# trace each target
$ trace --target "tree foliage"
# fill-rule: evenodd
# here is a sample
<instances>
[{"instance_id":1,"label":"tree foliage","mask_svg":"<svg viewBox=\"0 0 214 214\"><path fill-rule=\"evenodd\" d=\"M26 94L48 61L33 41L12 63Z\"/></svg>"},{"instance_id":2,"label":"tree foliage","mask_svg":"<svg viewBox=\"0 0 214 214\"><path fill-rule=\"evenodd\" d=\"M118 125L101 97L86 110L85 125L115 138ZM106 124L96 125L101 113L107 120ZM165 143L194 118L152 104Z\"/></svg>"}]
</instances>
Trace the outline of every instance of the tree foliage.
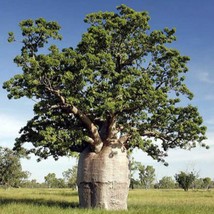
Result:
<instances>
[{"instance_id":1,"label":"tree foliage","mask_svg":"<svg viewBox=\"0 0 214 214\"><path fill-rule=\"evenodd\" d=\"M139 183L138 182L135 178L135 174L139 171L139 168L140 162L135 161L133 157L131 158L130 159L129 167L130 171L130 188L134 189L135 184Z\"/></svg>"},{"instance_id":2,"label":"tree foliage","mask_svg":"<svg viewBox=\"0 0 214 214\"><path fill-rule=\"evenodd\" d=\"M20 157L16 155L13 151L8 148L6 148L0 147L0 185L7 187L5 188L12 187L19 187L25 179L27 179L29 175L29 172L25 171L22 170L22 167L20 161Z\"/></svg>"},{"instance_id":3,"label":"tree foliage","mask_svg":"<svg viewBox=\"0 0 214 214\"><path fill-rule=\"evenodd\" d=\"M175 187L175 182L172 177L168 176L164 176L163 178L159 180L158 187L158 188L163 189L174 189Z\"/></svg>"},{"instance_id":4,"label":"tree foliage","mask_svg":"<svg viewBox=\"0 0 214 214\"><path fill-rule=\"evenodd\" d=\"M138 167L139 173L139 177L140 181L144 188L148 189L151 188L152 185L155 179L155 169L151 166L145 166L140 163Z\"/></svg>"},{"instance_id":5,"label":"tree foliage","mask_svg":"<svg viewBox=\"0 0 214 214\"><path fill-rule=\"evenodd\" d=\"M24 143L31 143L34 148L27 150L45 159L51 155L56 159L60 156L67 155L74 151L81 152L86 146L90 146L92 151L100 152L102 146L117 143L123 144L129 150L139 148L158 161L163 161L169 149L177 147L187 149L195 147L198 143L202 145L206 129L196 107L191 105L183 106L180 98L184 96L191 100L193 95L185 84L185 74L188 70L186 65L190 57L180 55L178 50L170 48L170 44L176 40L175 29L150 30L149 21L150 17L147 12L138 12L124 5L117 7L118 12L98 12L87 15L84 21L90 25L76 48L65 48L61 50L53 44L53 39L63 39L59 33L60 27L56 22L49 22L42 18L34 20L24 20L19 24L23 35L21 53L13 60L23 71L4 83L4 87L8 92L8 97L17 99L24 97L36 100L34 107L34 116L20 131L21 136L16 139L15 149L20 150ZM10 41L14 40L14 35L10 33Z\"/></svg>"},{"instance_id":6,"label":"tree foliage","mask_svg":"<svg viewBox=\"0 0 214 214\"><path fill-rule=\"evenodd\" d=\"M203 178L203 187L206 189L208 189L212 187L212 179L210 177L207 177Z\"/></svg>"},{"instance_id":7,"label":"tree foliage","mask_svg":"<svg viewBox=\"0 0 214 214\"><path fill-rule=\"evenodd\" d=\"M77 186L77 167L76 165L74 166L70 169L67 170L63 172L63 176L65 181L65 184L70 188L75 189Z\"/></svg>"},{"instance_id":8,"label":"tree foliage","mask_svg":"<svg viewBox=\"0 0 214 214\"><path fill-rule=\"evenodd\" d=\"M57 178L55 173L49 173L44 177L46 186L49 188L71 188L75 189L77 185L77 166L75 166L72 168L67 170L62 173L63 177L64 178Z\"/></svg>"},{"instance_id":9,"label":"tree foliage","mask_svg":"<svg viewBox=\"0 0 214 214\"><path fill-rule=\"evenodd\" d=\"M44 177L46 185L49 187L47 188L65 188L65 183L63 179L61 178L57 178L55 173L47 173L49 174Z\"/></svg>"},{"instance_id":10,"label":"tree foliage","mask_svg":"<svg viewBox=\"0 0 214 214\"><path fill-rule=\"evenodd\" d=\"M182 188L186 191L188 191L190 187L193 183L195 181L196 177L195 173L193 172L188 173L181 171L181 172L175 175L175 178L181 188Z\"/></svg>"}]
</instances>

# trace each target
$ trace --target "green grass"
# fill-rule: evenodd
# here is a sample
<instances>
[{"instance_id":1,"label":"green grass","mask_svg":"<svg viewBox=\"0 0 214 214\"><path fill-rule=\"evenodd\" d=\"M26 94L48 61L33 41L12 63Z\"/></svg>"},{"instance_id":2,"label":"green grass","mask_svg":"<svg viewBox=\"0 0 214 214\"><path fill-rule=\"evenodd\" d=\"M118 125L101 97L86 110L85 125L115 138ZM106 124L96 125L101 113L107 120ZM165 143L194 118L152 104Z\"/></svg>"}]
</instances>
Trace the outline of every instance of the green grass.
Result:
<instances>
[{"instance_id":1,"label":"green grass","mask_svg":"<svg viewBox=\"0 0 214 214\"><path fill-rule=\"evenodd\" d=\"M99 214L112 213L118 214L122 213L141 214L208 214L214 214L214 190L210 191L193 191L185 192L181 190L132 190L129 192L128 207L128 211L114 211L92 210L84 210L78 208L78 197L77 192L66 189L12 189L6 190L0 189L0 214L71 214L90 214L95 213Z\"/></svg>"}]
</instances>

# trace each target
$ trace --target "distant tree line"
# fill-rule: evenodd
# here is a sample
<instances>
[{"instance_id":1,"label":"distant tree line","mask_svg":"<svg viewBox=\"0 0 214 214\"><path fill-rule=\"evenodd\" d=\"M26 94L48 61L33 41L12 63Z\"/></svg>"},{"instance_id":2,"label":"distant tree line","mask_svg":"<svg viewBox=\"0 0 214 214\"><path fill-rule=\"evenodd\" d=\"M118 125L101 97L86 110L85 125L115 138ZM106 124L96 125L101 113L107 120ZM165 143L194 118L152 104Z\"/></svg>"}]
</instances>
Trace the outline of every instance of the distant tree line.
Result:
<instances>
[{"instance_id":1,"label":"distant tree line","mask_svg":"<svg viewBox=\"0 0 214 214\"><path fill-rule=\"evenodd\" d=\"M21 187L30 188L71 188L73 189L76 188L77 168L76 164L73 168L67 170L62 173L63 177L64 178L57 178L55 173L48 173L44 178L45 182L44 183L40 183L35 180L36 179L30 180L29 181L30 173L30 172L22 170L21 161L20 162L21 156L16 153L12 150L8 148L6 148L0 147L0 187L7 188L12 187L17 188Z\"/></svg>"},{"instance_id":2,"label":"distant tree line","mask_svg":"<svg viewBox=\"0 0 214 214\"><path fill-rule=\"evenodd\" d=\"M62 173L62 178L57 178L55 173L48 173L44 178L44 182L42 183L38 182L34 179L29 181L30 172L22 170L20 159L21 157L15 153L11 150L7 148L0 147L0 186L6 188L12 187L37 188L69 188L76 189L77 169L77 165L75 165L71 168L67 170ZM200 178L196 172L186 172L182 171L178 173L173 177L165 176L158 181L156 181L155 169L151 166L142 165L142 163L136 162L133 158L130 162L130 189L141 188L148 189L152 188L161 189L168 189L181 188L187 191L191 188L194 189L207 189L214 188L214 182L210 177Z\"/></svg>"},{"instance_id":3,"label":"distant tree line","mask_svg":"<svg viewBox=\"0 0 214 214\"><path fill-rule=\"evenodd\" d=\"M208 177L202 178L199 177L198 173L194 172L195 171L190 172L186 172L182 171L178 173L173 177L169 176L165 176L163 177L158 181L156 181L156 177L155 170L152 166L147 166L143 165L139 162L135 162L133 158L130 163L131 176L130 183L130 188L134 189L135 188L142 188L147 189L151 188L162 189L170 189L181 188L185 190L183 191L187 191L191 188L192 189L205 189L207 190L211 188L214 188L214 180Z\"/></svg>"},{"instance_id":4,"label":"distant tree line","mask_svg":"<svg viewBox=\"0 0 214 214\"><path fill-rule=\"evenodd\" d=\"M44 177L44 182L42 183L37 182L35 179L31 180L26 180L26 181L22 183L21 187L30 188L67 188L76 189L77 170L77 165L74 165L72 168L67 170L62 173L63 178L57 178L55 173L49 173L45 176Z\"/></svg>"},{"instance_id":5,"label":"distant tree line","mask_svg":"<svg viewBox=\"0 0 214 214\"><path fill-rule=\"evenodd\" d=\"M22 185L28 177L30 173L26 171L23 171L22 168L20 160L20 157L11 150L7 148L0 147L0 186L2 186L6 188L11 187L18 187Z\"/></svg>"}]
</instances>

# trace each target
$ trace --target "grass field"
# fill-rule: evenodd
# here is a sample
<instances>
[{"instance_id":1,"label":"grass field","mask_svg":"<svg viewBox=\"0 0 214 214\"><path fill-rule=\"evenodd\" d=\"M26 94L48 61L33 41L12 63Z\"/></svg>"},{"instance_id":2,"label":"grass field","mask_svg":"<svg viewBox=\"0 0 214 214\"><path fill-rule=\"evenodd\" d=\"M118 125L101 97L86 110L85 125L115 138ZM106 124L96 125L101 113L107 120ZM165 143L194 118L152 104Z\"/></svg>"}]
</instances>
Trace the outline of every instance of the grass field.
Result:
<instances>
[{"instance_id":1,"label":"grass field","mask_svg":"<svg viewBox=\"0 0 214 214\"><path fill-rule=\"evenodd\" d=\"M0 189L0 214L70 214L68 213L77 214L90 214L95 213L100 214L111 213L120 214L118 213L145 214L214 214L214 190L210 191L193 191L185 192L181 190L132 190L129 192L128 207L128 211L114 211L92 210L84 210L78 208L78 197L77 192L66 189L12 189L6 190Z\"/></svg>"}]
</instances>

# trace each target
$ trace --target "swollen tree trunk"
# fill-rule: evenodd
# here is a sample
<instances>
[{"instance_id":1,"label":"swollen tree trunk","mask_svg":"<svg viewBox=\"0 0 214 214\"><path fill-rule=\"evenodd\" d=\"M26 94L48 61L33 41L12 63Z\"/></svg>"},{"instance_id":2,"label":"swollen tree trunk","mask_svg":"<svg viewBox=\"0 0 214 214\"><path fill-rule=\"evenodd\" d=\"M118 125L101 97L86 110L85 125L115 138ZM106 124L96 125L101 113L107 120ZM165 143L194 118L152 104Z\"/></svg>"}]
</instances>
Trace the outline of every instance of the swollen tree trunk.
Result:
<instances>
[{"instance_id":1,"label":"swollen tree trunk","mask_svg":"<svg viewBox=\"0 0 214 214\"><path fill-rule=\"evenodd\" d=\"M85 149L80 155L78 167L78 176L77 180L79 197L80 207L83 208L101 208L109 210L127 210L127 200L130 180L129 179L129 162L126 149L121 145L117 144L117 145L106 146L98 153L91 152L89 148Z\"/></svg>"}]
</instances>

